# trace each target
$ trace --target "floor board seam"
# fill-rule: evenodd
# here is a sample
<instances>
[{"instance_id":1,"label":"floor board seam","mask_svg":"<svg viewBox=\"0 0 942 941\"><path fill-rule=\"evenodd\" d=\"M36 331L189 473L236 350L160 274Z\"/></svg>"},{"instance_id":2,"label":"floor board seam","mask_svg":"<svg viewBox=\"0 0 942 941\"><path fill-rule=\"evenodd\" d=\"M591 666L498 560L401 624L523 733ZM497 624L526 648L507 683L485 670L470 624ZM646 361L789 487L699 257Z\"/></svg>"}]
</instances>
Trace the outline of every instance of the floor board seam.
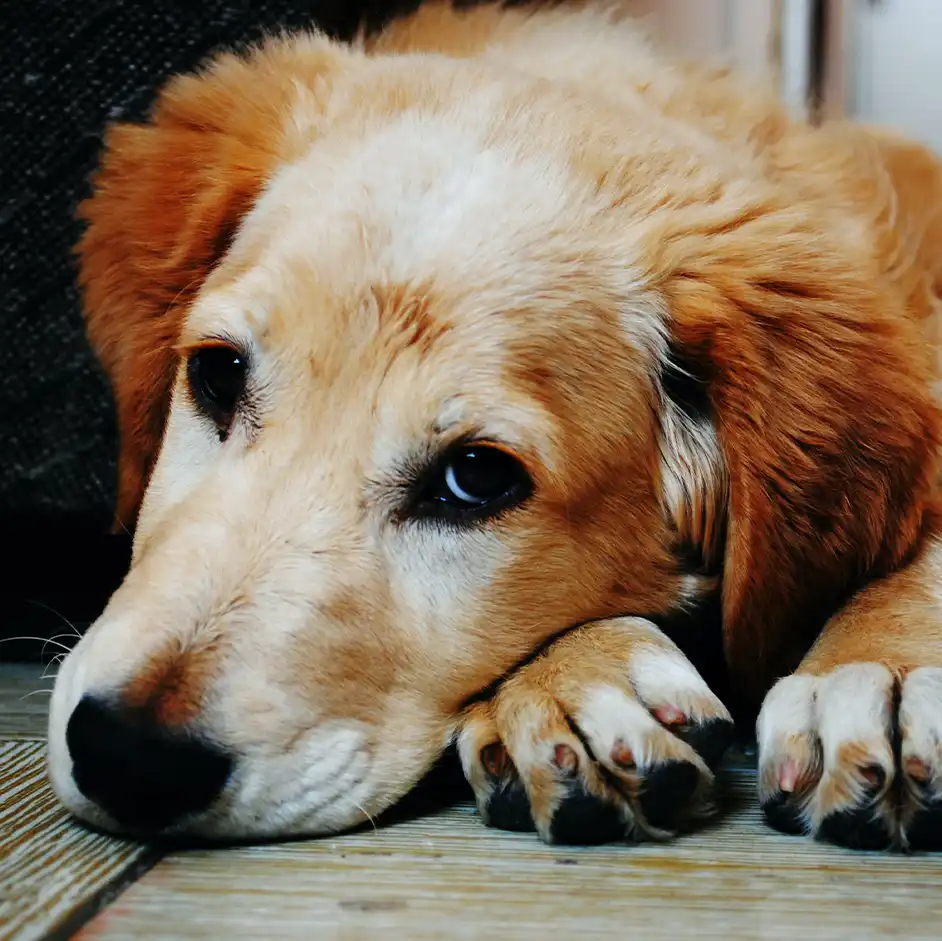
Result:
<instances>
[{"instance_id":1,"label":"floor board seam","mask_svg":"<svg viewBox=\"0 0 942 941\"><path fill-rule=\"evenodd\" d=\"M90 922L109 907L128 889L163 859L164 854L155 850L146 853L83 900L56 925L49 929L42 937L41 941L69 941Z\"/></svg>"}]
</instances>

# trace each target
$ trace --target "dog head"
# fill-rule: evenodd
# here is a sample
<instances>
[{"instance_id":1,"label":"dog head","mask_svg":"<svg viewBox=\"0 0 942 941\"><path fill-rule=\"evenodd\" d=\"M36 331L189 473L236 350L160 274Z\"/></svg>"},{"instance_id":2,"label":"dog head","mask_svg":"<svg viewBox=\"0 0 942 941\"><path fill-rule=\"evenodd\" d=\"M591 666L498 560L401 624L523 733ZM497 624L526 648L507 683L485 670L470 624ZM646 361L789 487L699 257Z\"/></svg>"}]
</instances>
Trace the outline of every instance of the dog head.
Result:
<instances>
[{"instance_id":1,"label":"dog head","mask_svg":"<svg viewBox=\"0 0 942 941\"><path fill-rule=\"evenodd\" d=\"M445 747L465 703L555 635L576 624L616 614L664 616L692 606L721 579L727 660L741 683L759 689L789 650L789 637L863 573L896 563L918 532L932 419L919 388L919 358L898 303L883 290L854 234L828 237L823 220L756 175L731 175L657 113L629 128L622 113L489 65L415 57L367 57L315 37L279 41L170 84L147 125L112 129L80 250L89 335L113 381L121 431L119 520L136 525L133 570L57 679L50 726L52 780L65 803L83 818L113 828L249 837L331 831L352 825L402 797Z\"/></svg>"}]
</instances>

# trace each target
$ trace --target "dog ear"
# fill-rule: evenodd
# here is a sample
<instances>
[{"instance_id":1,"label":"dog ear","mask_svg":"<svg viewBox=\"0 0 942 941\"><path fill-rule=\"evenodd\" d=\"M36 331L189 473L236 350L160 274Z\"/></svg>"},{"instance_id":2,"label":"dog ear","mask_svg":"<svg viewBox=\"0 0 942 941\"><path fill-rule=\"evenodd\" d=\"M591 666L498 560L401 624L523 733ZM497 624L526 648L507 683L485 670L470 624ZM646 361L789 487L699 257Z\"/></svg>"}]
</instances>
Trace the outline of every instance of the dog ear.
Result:
<instances>
[{"instance_id":1,"label":"dog ear","mask_svg":"<svg viewBox=\"0 0 942 941\"><path fill-rule=\"evenodd\" d=\"M728 496L728 474L720 448L708 385L698 370L698 365L686 359L680 350L672 345L667 348L656 385L660 394L657 410L662 501L675 535L674 555L682 559L686 567L712 583L722 568Z\"/></svg>"},{"instance_id":2,"label":"dog ear","mask_svg":"<svg viewBox=\"0 0 942 941\"><path fill-rule=\"evenodd\" d=\"M705 394L700 433L689 423L679 451L693 455L687 462L708 470L693 478L688 506L708 507L714 519L725 504L725 525L690 526L690 533L722 543L722 600L725 652L731 674L749 699L759 695L773 673L792 669L827 617L855 587L900 565L918 542L935 480L940 434L940 415L931 395L931 366L926 342L900 291L893 291L864 244L825 235L832 220L814 220L788 208L753 206L724 215L717 207L693 219L679 212L657 236L672 337L686 371L702 383ZM701 429L711 427L714 445Z\"/></svg>"},{"instance_id":3,"label":"dog ear","mask_svg":"<svg viewBox=\"0 0 942 941\"><path fill-rule=\"evenodd\" d=\"M77 248L87 334L113 386L120 438L116 524L133 526L161 442L176 365L176 346L185 315L209 273L219 261L276 163L291 159L305 143L299 121L290 120L326 94L325 79L342 53L325 39L309 36L272 42L245 56L224 54L201 73L174 79L161 93L148 121L142 125L119 124L110 128L91 197L82 203L78 213L87 225Z\"/></svg>"}]
</instances>

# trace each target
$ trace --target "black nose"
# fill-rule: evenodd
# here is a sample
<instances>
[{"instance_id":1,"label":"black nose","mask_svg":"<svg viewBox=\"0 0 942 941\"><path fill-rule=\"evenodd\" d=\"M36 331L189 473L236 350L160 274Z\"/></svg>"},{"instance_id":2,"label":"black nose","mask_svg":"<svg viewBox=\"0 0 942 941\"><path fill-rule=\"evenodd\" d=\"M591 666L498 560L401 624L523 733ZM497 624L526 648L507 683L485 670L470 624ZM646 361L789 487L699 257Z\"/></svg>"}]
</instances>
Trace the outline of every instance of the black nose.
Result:
<instances>
[{"instance_id":1,"label":"black nose","mask_svg":"<svg viewBox=\"0 0 942 941\"><path fill-rule=\"evenodd\" d=\"M144 710L129 710L116 707L93 697L84 696L72 714L67 725L66 741L73 764L73 778L78 789L121 825L135 831L156 832L209 807L225 786L232 769L232 759L215 747L186 734L162 727Z\"/></svg>"}]
</instances>

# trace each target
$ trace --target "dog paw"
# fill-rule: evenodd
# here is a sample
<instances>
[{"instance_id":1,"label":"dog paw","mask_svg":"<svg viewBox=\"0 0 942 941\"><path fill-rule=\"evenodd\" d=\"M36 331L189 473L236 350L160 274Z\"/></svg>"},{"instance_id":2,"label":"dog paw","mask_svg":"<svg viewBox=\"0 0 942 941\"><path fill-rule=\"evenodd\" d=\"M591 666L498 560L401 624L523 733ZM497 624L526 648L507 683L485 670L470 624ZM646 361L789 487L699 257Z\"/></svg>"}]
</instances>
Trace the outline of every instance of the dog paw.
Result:
<instances>
[{"instance_id":1,"label":"dog paw","mask_svg":"<svg viewBox=\"0 0 942 941\"><path fill-rule=\"evenodd\" d=\"M793 675L781 680L768 694L758 720L760 801L767 820L776 828L787 832L808 833L825 840L859 849L883 849L891 846L916 849L942 849L942 669L922 667L897 675L881 664L861 663L842 666L823 676Z\"/></svg>"},{"instance_id":2,"label":"dog paw","mask_svg":"<svg viewBox=\"0 0 942 941\"><path fill-rule=\"evenodd\" d=\"M506 680L491 699L468 708L457 739L463 770L475 793L478 808L486 825L509 830L536 830L545 842L588 845L644 836L663 839L712 812L713 770L732 738L733 726L729 713L686 658L653 624L633 617L595 623L564 636Z\"/></svg>"}]
</instances>

